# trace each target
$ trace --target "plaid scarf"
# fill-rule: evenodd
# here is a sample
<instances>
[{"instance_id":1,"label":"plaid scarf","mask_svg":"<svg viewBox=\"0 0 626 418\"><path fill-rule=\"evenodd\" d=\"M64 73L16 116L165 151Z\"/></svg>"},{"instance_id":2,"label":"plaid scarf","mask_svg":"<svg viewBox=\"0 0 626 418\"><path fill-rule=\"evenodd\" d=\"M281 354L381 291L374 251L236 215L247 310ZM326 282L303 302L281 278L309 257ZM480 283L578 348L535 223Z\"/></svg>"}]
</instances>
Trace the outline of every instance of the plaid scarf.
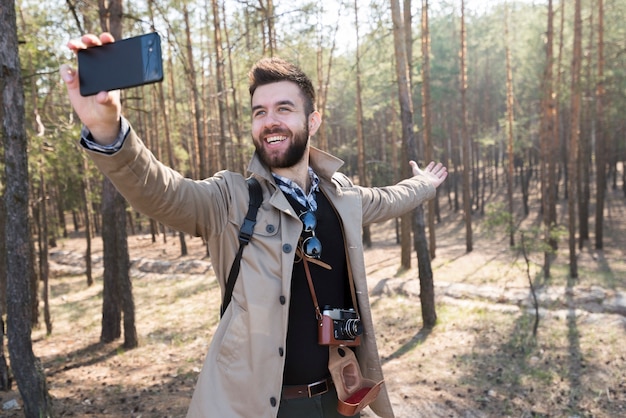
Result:
<instances>
[{"instance_id":1,"label":"plaid scarf","mask_svg":"<svg viewBox=\"0 0 626 418\"><path fill-rule=\"evenodd\" d=\"M309 167L308 172L311 183L311 187L308 196L300 186L290 179L273 173L272 174L278 186L281 190L294 198L302 205L314 212L317 210L317 205L315 192L319 191L319 186L320 180L311 167Z\"/></svg>"}]
</instances>

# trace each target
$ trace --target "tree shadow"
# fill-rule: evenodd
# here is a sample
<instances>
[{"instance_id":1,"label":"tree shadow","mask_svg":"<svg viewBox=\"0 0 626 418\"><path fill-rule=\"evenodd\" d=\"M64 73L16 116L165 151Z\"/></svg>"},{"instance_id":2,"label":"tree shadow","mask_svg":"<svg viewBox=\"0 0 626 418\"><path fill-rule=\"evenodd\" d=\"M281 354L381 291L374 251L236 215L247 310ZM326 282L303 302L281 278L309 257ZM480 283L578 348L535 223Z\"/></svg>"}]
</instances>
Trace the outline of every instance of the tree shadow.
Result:
<instances>
[{"instance_id":1,"label":"tree shadow","mask_svg":"<svg viewBox=\"0 0 626 418\"><path fill-rule=\"evenodd\" d=\"M471 350L457 357L458 363L464 370L459 382L463 385L470 385L480 409L488 413L505 410L510 412L511 416L520 413L524 416L551 416L547 411L554 413L566 413L570 416L587 416L588 412L582 402L583 385L581 378L584 369L574 295L572 290L573 282L569 282L566 293L567 303L566 330L567 344L565 348L567 358L560 358L558 354L546 349L546 343L539 343L532 332L533 313L523 311L514 320L508 333L499 338L494 325L487 321L474 329L478 336ZM549 387L555 387L550 401L539 401L533 394L538 390L550 390ZM566 383L567 389L554 386L559 376L562 383ZM499 401L496 408L495 400Z\"/></svg>"},{"instance_id":2,"label":"tree shadow","mask_svg":"<svg viewBox=\"0 0 626 418\"><path fill-rule=\"evenodd\" d=\"M52 376L61 372L88 366L103 362L117 355L123 350L122 346L115 343L107 344L96 342L68 353L63 353L48 359L44 361L47 370L45 375Z\"/></svg>"},{"instance_id":3,"label":"tree shadow","mask_svg":"<svg viewBox=\"0 0 626 418\"><path fill-rule=\"evenodd\" d=\"M65 383L61 382L57 385L66 386L63 395L54 398L54 409L57 416L106 417L164 417L183 417L187 412L197 378L197 373L189 373L161 376L153 376L152 381L146 382L109 385L101 382L92 382L87 379L79 384L75 382Z\"/></svg>"},{"instance_id":4,"label":"tree shadow","mask_svg":"<svg viewBox=\"0 0 626 418\"><path fill-rule=\"evenodd\" d=\"M410 352L418 346L425 342L428 337L431 333L433 329L423 327L413 337L391 354L381 359L381 363L384 364L390 361L397 359Z\"/></svg>"},{"instance_id":5,"label":"tree shadow","mask_svg":"<svg viewBox=\"0 0 626 418\"><path fill-rule=\"evenodd\" d=\"M580 334L578 328L575 302L573 296L573 287L576 281L570 278L567 284L566 293L565 291L567 306L567 335L569 347L569 357L568 378L570 387L568 405L571 411L579 412L579 407L581 387L581 382L580 378L582 369L581 365L582 361L582 356L580 344Z\"/></svg>"}]
</instances>

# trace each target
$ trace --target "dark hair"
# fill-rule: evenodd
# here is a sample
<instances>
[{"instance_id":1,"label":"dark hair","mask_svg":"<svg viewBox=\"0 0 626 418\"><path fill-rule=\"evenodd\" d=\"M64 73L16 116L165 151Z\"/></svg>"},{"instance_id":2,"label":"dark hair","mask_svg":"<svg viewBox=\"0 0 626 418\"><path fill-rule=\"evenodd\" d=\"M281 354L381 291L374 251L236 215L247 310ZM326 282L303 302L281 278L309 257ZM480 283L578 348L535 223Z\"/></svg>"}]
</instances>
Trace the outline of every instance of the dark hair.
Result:
<instances>
[{"instance_id":1,"label":"dark hair","mask_svg":"<svg viewBox=\"0 0 626 418\"><path fill-rule=\"evenodd\" d=\"M249 88L251 98L257 87L275 82L286 81L290 81L298 85L304 98L306 115L310 115L315 109L315 91L312 82L306 74L297 66L283 59L276 57L264 58L258 61L251 69L248 74L250 83Z\"/></svg>"}]
</instances>

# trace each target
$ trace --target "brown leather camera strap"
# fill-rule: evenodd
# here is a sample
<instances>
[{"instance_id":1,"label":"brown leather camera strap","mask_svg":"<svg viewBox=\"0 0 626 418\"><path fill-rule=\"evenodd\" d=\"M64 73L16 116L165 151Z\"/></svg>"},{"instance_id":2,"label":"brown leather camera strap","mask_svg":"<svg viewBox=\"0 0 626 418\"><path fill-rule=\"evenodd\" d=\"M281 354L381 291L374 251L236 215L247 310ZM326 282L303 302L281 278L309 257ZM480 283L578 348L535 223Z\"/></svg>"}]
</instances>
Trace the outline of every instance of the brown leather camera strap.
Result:
<instances>
[{"instance_id":1,"label":"brown leather camera strap","mask_svg":"<svg viewBox=\"0 0 626 418\"><path fill-rule=\"evenodd\" d=\"M302 254L302 259L309 288L312 298L315 309L315 314L318 321L322 319L322 315L320 310L319 305L310 273L310 269L308 264L307 257Z\"/></svg>"},{"instance_id":2,"label":"brown leather camera strap","mask_svg":"<svg viewBox=\"0 0 626 418\"><path fill-rule=\"evenodd\" d=\"M322 316L312 280L310 270L308 263L311 262L318 264L327 269L331 269L331 267L327 264L315 259L310 259L303 254L299 247L296 251L296 254L299 255L303 263L308 284L313 303L315 308L315 314L317 320L321 320ZM348 268L348 276L351 292L353 307L360 319L356 297L356 293L353 279L349 265Z\"/></svg>"}]
</instances>

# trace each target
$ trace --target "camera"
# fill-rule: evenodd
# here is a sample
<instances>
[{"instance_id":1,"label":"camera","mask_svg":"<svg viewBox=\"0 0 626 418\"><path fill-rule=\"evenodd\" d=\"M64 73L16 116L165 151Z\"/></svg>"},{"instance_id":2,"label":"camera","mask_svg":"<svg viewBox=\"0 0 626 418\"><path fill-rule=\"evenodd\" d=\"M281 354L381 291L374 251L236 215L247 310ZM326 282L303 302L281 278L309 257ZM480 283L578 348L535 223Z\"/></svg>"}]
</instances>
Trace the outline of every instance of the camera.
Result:
<instances>
[{"instance_id":1,"label":"camera","mask_svg":"<svg viewBox=\"0 0 626 418\"><path fill-rule=\"evenodd\" d=\"M356 346L360 345L360 337L363 333L363 326L355 310L353 309L345 309L324 307L322 314L322 318L319 322L318 333L318 343L321 345L333 345Z\"/></svg>"}]
</instances>

